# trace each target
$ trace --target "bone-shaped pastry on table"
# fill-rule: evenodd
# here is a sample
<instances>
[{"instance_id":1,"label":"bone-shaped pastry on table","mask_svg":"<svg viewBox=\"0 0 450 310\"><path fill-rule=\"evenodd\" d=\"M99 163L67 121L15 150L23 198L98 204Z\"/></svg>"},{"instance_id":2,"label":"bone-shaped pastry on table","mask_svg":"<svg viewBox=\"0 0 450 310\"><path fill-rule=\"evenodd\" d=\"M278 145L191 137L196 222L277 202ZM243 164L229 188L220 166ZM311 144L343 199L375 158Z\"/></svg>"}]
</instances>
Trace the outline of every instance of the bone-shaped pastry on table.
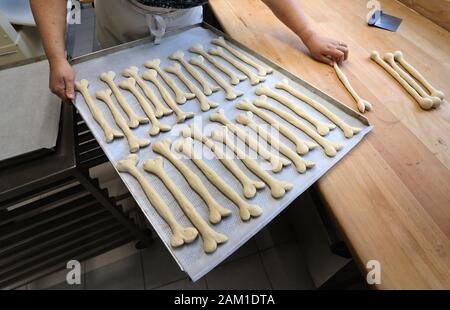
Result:
<instances>
[{"instance_id":1,"label":"bone-shaped pastry on table","mask_svg":"<svg viewBox=\"0 0 450 310\"><path fill-rule=\"evenodd\" d=\"M203 199L206 204L208 208L209 214L209 218L210 222L215 224L220 222L222 218L231 215L231 211L220 206L212 196L207 189L199 177L187 166L171 151L171 142L166 139L155 142L152 147L153 151L161 155L167 159L176 167L186 180L192 189Z\"/></svg>"},{"instance_id":2,"label":"bone-shaped pastry on table","mask_svg":"<svg viewBox=\"0 0 450 310\"><path fill-rule=\"evenodd\" d=\"M175 82L166 72L162 70L160 66L161 62L160 59L155 59L144 62L144 65L146 68L155 70L172 90L177 98L175 99L178 104L183 104L187 102L187 100L190 100L195 98L195 94L187 92L182 91Z\"/></svg>"},{"instance_id":3,"label":"bone-shaped pastry on table","mask_svg":"<svg viewBox=\"0 0 450 310\"><path fill-rule=\"evenodd\" d=\"M280 132L280 133L296 145L296 152L301 155L303 155L307 153L311 150L317 147L318 145L312 142L302 140L287 127L277 121L267 113L260 109L256 107L253 103L244 100L239 102L236 106L237 109L251 112L270 125Z\"/></svg>"},{"instance_id":4,"label":"bone-shaped pastry on table","mask_svg":"<svg viewBox=\"0 0 450 310\"><path fill-rule=\"evenodd\" d=\"M170 242L172 247L178 247L186 243L187 244L192 242L196 239L198 232L194 227L184 227L178 223L169 208L162 199L158 193L146 179L142 173L136 167L139 161L137 155L133 154L127 157L127 159L119 161L116 167L119 172L123 173L127 173L133 176L137 180L152 206L171 229L172 235Z\"/></svg>"},{"instance_id":5,"label":"bone-shaped pastry on table","mask_svg":"<svg viewBox=\"0 0 450 310\"><path fill-rule=\"evenodd\" d=\"M273 69L269 67L264 66L251 59L251 58L246 55L233 47L227 43L223 37L219 37L217 38L212 40L211 43L220 46L228 51L236 57L242 61L253 67L258 71L258 75L263 76L273 73Z\"/></svg>"},{"instance_id":6,"label":"bone-shaped pastry on table","mask_svg":"<svg viewBox=\"0 0 450 310\"><path fill-rule=\"evenodd\" d=\"M400 83L409 94L417 101L419 105L422 109L427 110L433 108L433 101L430 99L421 97L414 88L409 85L391 66L382 59L378 51L373 51L371 54L371 59L375 62L391 75L395 80Z\"/></svg>"},{"instance_id":7,"label":"bone-shaped pastry on table","mask_svg":"<svg viewBox=\"0 0 450 310\"><path fill-rule=\"evenodd\" d=\"M343 147L341 143L330 141L324 138L300 120L288 113L268 103L266 96L262 96L258 99L254 100L254 105L259 108L262 108L266 110L270 111L297 128L307 135L316 142L322 147L326 155L330 157L334 157Z\"/></svg>"},{"instance_id":8,"label":"bone-shaped pastry on table","mask_svg":"<svg viewBox=\"0 0 450 310\"><path fill-rule=\"evenodd\" d=\"M189 73L195 80L199 82L203 89L203 93L208 96L212 95L213 92L216 92L220 90L220 87L213 85L212 85L204 78L203 77L200 72L195 69L189 62L185 60L183 51L177 51L168 57L172 60L178 61Z\"/></svg>"},{"instance_id":9,"label":"bone-shaped pastry on table","mask_svg":"<svg viewBox=\"0 0 450 310\"><path fill-rule=\"evenodd\" d=\"M200 68L214 80L215 80L220 87L225 91L227 101L228 100L233 100L243 95L243 92L237 91L235 91L233 87L224 80L215 72L207 66L204 62L204 58L201 56L195 56L197 57L192 57L190 61L191 64L199 67Z\"/></svg>"},{"instance_id":10,"label":"bone-shaped pastry on table","mask_svg":"<svg viewBox=\"0 0 450 310\"><path fill-rule=\"evenodd\" d=\"M129 147L129 151L132 153L138 152L140 148L143 148L151 144L148 139L140 139L135 136L128 126L125 120L120 112L115 106L113 102L111 97L112 93L110 89L105 90L96 92L96 98L102 101L106 104L110 111L117 125L121 129L125 136L128 142Z\"/></svg>"},{"instance_id":11,"label":"bone-shaped pastry on table","mask_svg":"<svg viewBox=\"0 0 450 310\"><path fill-rule=\"evenodd\" d=\"M152 107L145 97L141 94L136 86L136 81L132 78L128 78L123 80L119 83L119 87L132 93L138 102L142 109L149 119L151 124L151 127L149 131L149 136L155 136L162 132L167 132L171 130L170 126L162 123L157 119Z\"/></svg>"},{"instance_id":12,"label":"bone-shaped pastry on table","mask_svg":"<svg viewBox=\"0 0 450 310\"><path fill-rule=\"evenodd\" d=\"M275 149L292 161L298 173L305 173L309 169L314 167L315 163L311 161L306 161L295 152L291 150L288 146L279 141L278 137L275 137L264 129L264 128L253 121L253 116L252 112L248 112L239 114L236 118L237 123L250 128L255 132Z\"/></svg>"},{"instance_id":13,"label":"bone-shaped pastry on table","mask_svg":"<svg viewBox=\"0 0 450 310\"><path fill-rule=\"evenodd\" d=\"M144 163L144 170L157 176L164 184L171 193L183 211L184 213L195 227L203 240L203 248L206 253L212 253L217 249L217 245L227 241L228 237L213 230L201 216L183 193L179 189L178 185L174 183L174 182L165 171L162 157L158 157L154 160L146 160Z\"/></svg>"},{"instance_id":14,"label":"bone-shaped pastry on table","mask_svg":"<svg viewBox=\"0 0 450 310\"><path fill-rule=\"evenodd\" d=\"M194 112L185 112L179 108L177 104L162 84L157 78L157 72L152 69L145 72L142 76L143 78L153 83L161 94L161 96L169 107L173 110L176 116L176 123L182 123L186 120L194 117Z\"/></svg>"},{"instance_id":15,"label":"bone-shaped pastry on table","mask_svg":"<svg viewBox=\"0 0 450 310\"><path fill-rule=\"evenodd\" d=\"M275 84L275 88L283 90L317 110L340 128L344 134L345 138L352 138L356 134L358 134L361 130L361 128L353 127L347 124L338 116L332 112L327 108L315 100L307 96L289 85L289 79L283 79L280 83Z\"/></svg>"},{"instance_id":16,"label":"bone-shaped pastry on table","mask_svg":"<svg viewBox=\"0 0 450 310\"><path fill-rule=\"evenodd\" d=\"M200 142L208 148L216 157L233 175L237 179L241 185L243 190L244 197L248 199L253 198L256 194L257 190L265 188L265 183L255 180L249 178L239 167L233 160L228 158L216 145L212 140L203 135L201 131L196 128L192 123L189 127L185 127L182 131L183 137L187 138L191 138Z\"/></svg>"},{"instance_id":17,"label":"bone-shaped pastry on table","mask_svg":"<svg viewBox=\"0 0 450 310\"><path fill-rule=\"evenodd\" d=\"M124 70L125 71L121 74L125 77L131 77L135 79L135 80L146 96L155 107L155 114L158 119L164 116L172 114L174 110L168 109L170 108L165 107L149 86L144 81L139 74L139 69L135 65Z\"/></svg>"},{"instance_id":18,"label":"bone-shaped pastry on table","mask_svg":"<svg viewBox=\"0 0 450 310\"><path fill-rule=\"evenodd\" d=\"M200 169L210 182L212 184L219 190L231 201L238 207L240 216L243 221L248 221L252 217L257 217L262 214L262 210L259 206L250 204L243 199L212 169L196 154L193 146L193 142L192 138L178 139L174 144L175 150L182 153L190 159L191 159L196 166Z\"/></svg>"},{"instance_id":19,"label":"bone-shaped pastry on table","mask_svg":"<svg viewBox=\"0 0 450 310\"><path fill-rule=\"evenodd\" d=\"M105 138L107 143L111 143L114 139L118 138L122 138L124 137L123 133L113 128L107 123L101 110L96 106L95 102L91 96L88 89L89 83L87 80L83 79L83 80L75 82L75 87L77 91L81 93L91 113L93 118L98 124L104 132Z\"/></svg>"},{"instance_id":20,"label":"bone-shaped pastry on table","mask_svg":"<svg viewBox=\"0 0 450 310\"><path fill-rule=\"evenodd\" d=\"M197 54L201 56L229 77L230 77L230 83L233 85L237 85L242 81L243 81L249 78L248 77L244 75L236 73L231 69L224 65L206 52L201 44L197 44L195 45L188 50L192 53L193 53Z\"/></svg>"},{"instance_id":21,"label":"bone-shaped pastry on table","mask_svg":"<svg viewBox=\"0 0 450 310\"><path fill-rule=\"evenodd\" d=\"M166 68L165 67L165 71L173 74L179 78L187 87L190 91L196 95L196 98L200 104L200 107L203 112L205 112L213 108L215 108L219 105L217 103L210 101L198 87L186 77L186 75L182 72L181 67L178 63L175 63L170 66Z\"/></svg>"},{"instance_id":22,"label":"bone-shaped pastry on table","mask_svg":"<svg viewBox=\"0 0 450 310\"><path fill-rule=\"evenodd\" d=\"M209 49L208 53L212 55L221 57L223 59L229 63L237 69L243 73L250 79L251 85L256 85L266 80L266 77L263 77L259 76L253 72L243 64L242 63L227 55L221 47L216 47L218 48L213 48Z\"/></svg>"},{"instance_id":23,"label":"bone-shaped pastry on table","mask_svg":"<svg viewBox=\"0 0 450 310\"><path fill-rule=\"evenodd\" d=\"M288 191L293 188L292 184L286 181L280 181L271 176L270 174L259 166L258 163L248 156L244 151L237 147L227 135L228 131L226 127L223 126L218 129L211 132L211 138L216 141L224 144L243 162L245 166L257 176L270 188L272 196L277 199L282 198L286 193Z\"/></svg>"},{"instance_id":24,"label":"bone-shaped pastry on table","mask_svg":"<svg viewBox=\"0 0 450 310\"><path fill-rule=\"evenodd\" d=\"M245 143L260 156L266 161L270 162L273 172L280 172L285 166L289 166L291 163L290 161L282 158L271 152L262 146L256 139L252 137L246 132L230 121L225 115L223 108L217 112L210 114L209 121L220 123L225 126L241 140Z\"/></svg>"},{"instance_id":25,"label":"bone-shaped pastry on table","mask_svg":"<svg viewBox=\"0 0 450 310\"><path fill-rule=\"evenodd\" d=\"M275 100L284 106L291 110L300 117L312 124L320 135L324 136L328 135L330 131L336 128L335 124L328 123L324 123L311 116L305 111L285 97L280 95L264 86L263 86L256 89L255 94L259 96L264 95Z\"/></svg>"}]
</instances>

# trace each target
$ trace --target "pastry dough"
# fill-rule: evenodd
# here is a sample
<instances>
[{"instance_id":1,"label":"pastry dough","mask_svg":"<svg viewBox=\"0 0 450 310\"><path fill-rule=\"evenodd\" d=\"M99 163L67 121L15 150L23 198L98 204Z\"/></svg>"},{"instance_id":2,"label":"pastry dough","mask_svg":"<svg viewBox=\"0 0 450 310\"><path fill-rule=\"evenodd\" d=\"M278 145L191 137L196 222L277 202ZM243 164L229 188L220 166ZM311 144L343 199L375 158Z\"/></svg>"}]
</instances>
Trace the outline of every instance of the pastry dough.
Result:
<instances>
[{"instance_id":1,"label":"pastry dough","mask_svg":"<svg viewBox=\"0 0 450 310\"><path fill-rule=\"evenodd\" d=\"M189 184L192 189L203 199L208 207L209 211L209 218L210 222L215 224L220 222L222 218L231 215L231 211L220 206L208 191L205 186L200 179L194 172L172 153L170 146L171 144L169 140L166 139L155 142L152 147L152 150L168 159L180 172Z\"/></svg>"},{"instance_id":2,"label":"pastry dough","mask_svg":"<svg viewBox=\"0 0 450 310\"><path fill-rule=\"evenodd\" d=\"M127 159L119 161L116 167L119 172L123 173L127 173L133 176L139 183L141 187L151 204L162 218L168 225L171 229L172 235L170 243L172 247L179 247L185 243L187 244L192 242L196 239L198 232L194 227L184 227L180 225L174 217L168 206L167 206L158 193L145 178L141 172L137 169L138 157L134 154L127 156Z\"/></svg>"},{"instance_id":3,"label":"pastry dough","mask_svg":"<svg viewBox=\"0 0 450 310\"><path fill-rule=\"evenodd\" d=\"M233 85L237 85L242 81L247 79L248 77L244 75L235 73L235 72L220 62L216 60L204 50L202 45L201 44L197 44L195 45L189 49L190 52L195 53L203 57L216 67L218 69L230 77L230 83Z\"/></svg>"},{"instance_id":4,"label":"pastry dough","mask_svg":"<svg viewBox=\"0 0 450 310\"><path fill-rule=\"evenodd\" d=\"M206 253L212 253L217 249L217 245L227 241L228 237L212 229L202 218L194 207L186 197L179 189L178 185L173 182L173 181L164 170L163 161L162 157L158 157L154 160L147 160L144 164L144 170L157 176L164 184L174 197L185 214L196 228L203 240L203 248Z\"/></svg>"},{"instance_id":5,"label":"pastry dough","mask_svg":"<svg viewBox=\"0 0 450 310\"><path fill-rule=\"evenodd\" d=\"M187 138L185 139L179 140L174 143L175 149L179 152L181 152L193 161L195 165L199 168L212 184L218 189L231 201L238 207L240 216L243 221L248 221L252 217L259 217L262 213L262 209L256 205L252 205L248 203L237 194L234 189L229 186L221 177L202 160L195 154L194 148L192 144L193 142L192 138Z\"/></svg>"},{"instance_id":6,"label":"pastry dough","mask_svg":"<svg viewBox=\"0 0 450 310\"><path fill-rule=\"evenodd\" d=\"M229 120L226 117L222 109L217 112L210 114L209 118L212 122L216 122L220 123L225 126L240 139L244 142L253 150L265 160L271 163L273 173L274 172L279 172L286 166L290 165L292 163L290 161L283 159L264 148L257 140L252 137L246 132L234 124Z\"/></svg>"},{"instance_id":7,"label":"pastry dough","mask_svg":"<svg viewBox=\"0 0 450 310\"><path fill-rule=\"evenodd\" d=\"M265 183L258 181L250 179L237 165L234 161L226 157L226 156L220 149L216 147L215 143L209 139L205 136L191 124L187 127L183 129L182 134L185 138L191 138L198 141L203 143L207 147L208 147L218 159L234 176L238 180L242 186L244 195L245 198L249 199L253 198L256 194L257 190L265 188Z\"/></svg>"},{"instance_id":8,"label":"pastry dough","mask_svg":"<svg viewBox=\"0 0 450 310\"><path fill-rule=\"evenodd\" d=\"M160 59L154 59L152 60L146 61L144 64L147 68L155 70L172 90L174 93L176 97L176 102L179 104L183 104L187 102L187 100L194 99L196 94L183 92L171 78L169 75L160 68L160 63L161 63Z\"/></svg>"},{"instance_id":9,"label":"pastry dough","mask_svg":"<svg viewBox=\"0 0 450 310\"><path fill-rule=\"evenodd\" d=\"M280 103L291 110L300 117L304 119L313 125L316 129L319 134L323 136L327 135L332 130L337 127L333 124L325 124L321 122L315 118L311 116L297 105L293 103L288 99L267 88L263 86L256 89L256 95L260 96L264 95L273 99Z\"/></svg>"},{"instance_id":10,"label":"pastry dough","mask_svg":"<svg viewBox=\"0 0 450 310\"><path fill-rule=\"evenodd\" d=\"M142 77L146 80L150 81L156 86L162 97L166 103L174 112L176 116L176 123L182 123L186 120L194 117L194 112L185 112L179 108L176 103L162 84L158 81L157 76L157 72L154 70L149 70L144 73Z\"/></svg>"},{"instance_id":11,"label":"pastry dough","mask_svg":"<svg viewBox=\"0 0 450 310\"><path fill-rule=\"evenodd\" d=\"M199 67L213 79L214 79L221 88L225 91L227 101L228 100L233 100L243 95L243 92L237 91L235 91L233 87L225 81L216 73L211 69L206 66L204 62L204 58L202 56L199 56L191 58L190 63Z\"/></svg>"},{"instance_id":12,"label":"pastry dough","mask_svg":"<svg viewBox=\"0 0 450 310\"><path fill-rule=\"evenodd\" d=\"M321 104L313 99L305 95L291 86L289 84L289 79L283 79L280 83L275 84L275 88L283 90L312 107L321 113L340 128L343 132L346 138L352 138L356 134L358 134L362 128L352 127L347 124L338 116Z\"/></svg>"},{"instance_id":13,"label":"pastry dough","mask_svg":"<svg viewBox=\"0 0 450 310\"><path fill-rule=\"evenodd\" d=\"M290 159L296 168L297 172L301 173L305 173L309 169L315 166L314 162L306 161L284 144L279 141L278 137L274 137L273 135L268 132L262 127L253 121L253 116L252 112L245 113L239 114L236 118L236 122L244 126L247 126L257 133L260 137L266 141L275 149L285 156Z\"/></svg>"},{"instance_id":14,"label":"pastry dough","mask_svg":"<svg viewBox=\"0 0 450 310\"><path fill-rule=\"evenodd\" d=\"M209 100L208 99L199 88L186 77L181 70L181 66L177 63L174 63L174 64L166 68L165 71L173 74L177 76L188 88L191 92L195 94L197 99L200 104L200 107L203 112L209 111L210 109L218 107L218 104Z\"/></svg>"},{"instance_id":15,"label":"pastry dough","mask_svg":"<svg viewBox=\"0 0 450 310\"><path fill-rule=\"evenodd\" d=\"M155 136L162 132L167 132L171 130L171 128L169 125L163 124L157 119L152 108L150 104L147 100L139 91L136 86L136 82L133 78L129 78L125 80L123 80L119 83L119 87L132 93L147 116L150 120L152 126L149 131L149 136Z\"/></svg>"},{"instance_id":16,"label":"pastry dough","mask_svg":"<svg viewBox=\"0 0 450 310\"><path fill-rule=\"evenodd\" d=\"M173 110L167 108L163 105L159 99L141 77L139 74L139 69L133 66L126 69L123 73L123 77L130 77L134 78L137 83L147 97L154 106L155 108L155 115L159 118L163 116L172 114Z\"/></svg>"},{"instance_id":17,"label":"pastry dough","mask_svg":"<svg viewBox=\"0 0 450 310\"><path fill-rule=\"evenodd\" d=\"M202 87L203 89L203 93L208 96L209 96L214 92L220 91L220 87L213 85L209 84L195 68L187 62L184 58L184 53L181 51L176 51L176 52L172 54L169 58L172 60L176 60L177 61L193 76L195 80L197 80Z\"/></svg>"},{"instance_id":18,"label":"pastry dough","mask_svg":"<svg viewBox=\"0 0 450 310\"><path fill-rule=\"evenodd\" d=\"M258 108L253 104L245 100L239 102L236 106L236 108L242 110L249 111L256 115L267 123L272 126L288 139L294 143L296 147L296 152L301 155L308 153L312 149L317 148L317 144L307 141L303 141L288 128L282 124L278 122L268 114Z\"/></svg>"},{"instance_id":19,"label":"pastry dough","mask_svg":"<svg viewBox=\"0 0 450 310\"><path fill-rule=\"evenodd\" d=\"M89 83L87 80L83 79L83 80L75 82L75 87L77 91L81 93L94 119L102 129L104 133L105 137L107 143L111 143L115 138L121 138L125 136L119 131L114 129L109 125L105 119L103 114L99 108L96 105L90 94L88 89Z\"/></svg>"},{"instance_id":20,"label":"pastry dough","mask_svg":"<svg viewBox=\"0 0 450 310\"><path fill-rule=\"evenodd\" d=\"M273 69L259 64L238 50L234 48L227 43L223 37L218 37L217 39L213 39L211 42L226 49L227 50L236 57L240 59L242 61L253 67L258 70L258 75L263 76L273 73Z\"/></svg>"}]
</instances>

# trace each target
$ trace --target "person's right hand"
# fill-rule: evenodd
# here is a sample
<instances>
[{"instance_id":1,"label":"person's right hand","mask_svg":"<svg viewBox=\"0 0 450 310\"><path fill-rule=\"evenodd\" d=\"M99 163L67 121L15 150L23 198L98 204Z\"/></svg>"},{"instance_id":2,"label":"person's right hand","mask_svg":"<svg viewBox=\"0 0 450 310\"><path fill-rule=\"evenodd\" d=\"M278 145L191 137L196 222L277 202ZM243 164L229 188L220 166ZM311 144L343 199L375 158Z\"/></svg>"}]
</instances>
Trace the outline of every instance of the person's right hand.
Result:
<instances>
[{"instance_id":1,"label":"person's right hand","mask_svg":"<svg viewBox=\"0 0 450 310\"><path fill-rule=\"evenodd\" d=\"M75 96L75 88L74 90L75 76L74 71L66 59L59 60L50 62L50 72L49 87L52 92L60 98L63 102L67 103L71 103Z\"/></svg>"}]
</instances>

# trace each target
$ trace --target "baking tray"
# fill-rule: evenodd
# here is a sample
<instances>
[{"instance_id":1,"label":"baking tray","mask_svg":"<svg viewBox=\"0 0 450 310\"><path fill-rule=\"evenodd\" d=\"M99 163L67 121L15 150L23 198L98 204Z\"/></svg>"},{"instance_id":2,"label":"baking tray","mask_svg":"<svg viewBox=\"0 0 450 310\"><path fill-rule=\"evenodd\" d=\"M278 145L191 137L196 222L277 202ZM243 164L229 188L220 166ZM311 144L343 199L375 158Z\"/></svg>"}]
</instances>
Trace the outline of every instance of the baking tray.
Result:
<instances>
[{"instance_id":1,"label":"baking tray","mask_svg":"<svg viewBox=\"0 0 450 310\"><path fill-rule=\"evenodd\" d=\"M207 49L212 46L211 39L221 35L235 46L275 69L264 84L273 90L273 85L283 78L291 79L293 86L320 102L338 115L350 125L359 127L363 130L351 139L345 139L341 131L337 128L326 137L331 140L343 142L344 148L333 158L327 158L319 148L304 156L305 159L314 161L317 166L301 176L292 166L273 176L281 180L289 180L295 187L281 199L272 198L268 189L259 192L251 202L262 207L263 213L260 217L246 222L241 221L237 208L211 184L190 160L182 159L202 180L218 203L232 211L232 216L223 219L221 223L213 226L216 230L229 236L228 242L219 246L214 254L204 254L200 238L192 244L176 249L170 247L170 229L151 206L140 186L134 178L127 174L119 174L145 215L180 267L195 281L199 279L228 257L266 225L356 146L372 128L366 118L291 73L254 52L213 27L203 23L169 34L160 45L155 45L147 39L137 41L74 59L72 63L77 75L77 79L88 79L90 83L90 91L92 95L98 90L105 89L106 85L97 78L101 72L112 70L118 74L131 65L139 66L141 73L145 69L142 64L148 59L161 58L163 69L173 62L167 57L176 50L183 50L187 59L193 55L186 50L194 44L201 43ZM128 148L126 140L117 140L110 144L106 144L103 133L92 117L82 97L78 95L75 101L76 106L110 161L115 166L118 161L127 157ZM158 156L148 147L139 151L140 162L138 167L171 209L177 219L184 225L190 225L175 200L158 178L143 171L142 167L144 160ZM241 99L251 100L257 97L254 93L257 86L251 86L247 80L235 87L246 94L241 98L231 102L224 100L224 92L217 92L208 98L220 104L229 119L233 120L241 112L233 106ZM204 219L208 219L206 206L199 196L191 190L184 178L172 165L169 161L165 160L165 170L192 203ZM192 100L181 106L184 111L193 111L198 117L184 124L194 123L210 128L212 123L208 119L209 115L218 109L202 113L196 100ZM239 183L217 159L205 160L232 188L241 189ZM184 125L176 125L170 132L151 138L152 142L162 139L176 140ZM142 125L133 131L140 138L149 138L148 133L149 125ZM133 109L143 115L134 98L128 92L123 92ZM105 105L98 101L97 105L103 111L108 122L114 124L112 117ZM322 121L327 121L322 115L305 104L301 107ZM249 177L256 179L239 160L235 161ZM311 140L302 133L285 122L279 119L305 140ZM168 116L161 120L171 125L175 125L175 116ZM284 137L280 137L281 141L293 147ZM182 83L173 78L182 89L186 89ZM158 95L156 88L148 83ZM220 72L221 76L228 80L226 76ZM259 119L255 118L258 123L263 124Z\"/></svg>"}]
</instances>

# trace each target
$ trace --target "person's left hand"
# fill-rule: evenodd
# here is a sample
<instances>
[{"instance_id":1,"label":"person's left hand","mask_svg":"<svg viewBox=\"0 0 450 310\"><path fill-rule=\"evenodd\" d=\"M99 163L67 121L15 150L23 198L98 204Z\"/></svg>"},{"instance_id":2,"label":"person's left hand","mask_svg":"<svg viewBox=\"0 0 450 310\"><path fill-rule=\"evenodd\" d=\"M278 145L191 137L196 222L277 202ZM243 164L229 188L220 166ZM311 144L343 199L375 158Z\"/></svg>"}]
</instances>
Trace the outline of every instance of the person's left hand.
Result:
<instances>
[{"instance_id":1,"label":"person's left hand","mask_svg":"<svg viewBox=\"0 0 450 310\"><path fill-rule=\"evenodd\" d=\"M348 47L345 43L321 36L317 34L313 34L303 41L306 45L310 52L312 57L316 60L333 66L335 62L341 64L345 60L347 60L349 52Z\"/></svg>"}]
</instances>

